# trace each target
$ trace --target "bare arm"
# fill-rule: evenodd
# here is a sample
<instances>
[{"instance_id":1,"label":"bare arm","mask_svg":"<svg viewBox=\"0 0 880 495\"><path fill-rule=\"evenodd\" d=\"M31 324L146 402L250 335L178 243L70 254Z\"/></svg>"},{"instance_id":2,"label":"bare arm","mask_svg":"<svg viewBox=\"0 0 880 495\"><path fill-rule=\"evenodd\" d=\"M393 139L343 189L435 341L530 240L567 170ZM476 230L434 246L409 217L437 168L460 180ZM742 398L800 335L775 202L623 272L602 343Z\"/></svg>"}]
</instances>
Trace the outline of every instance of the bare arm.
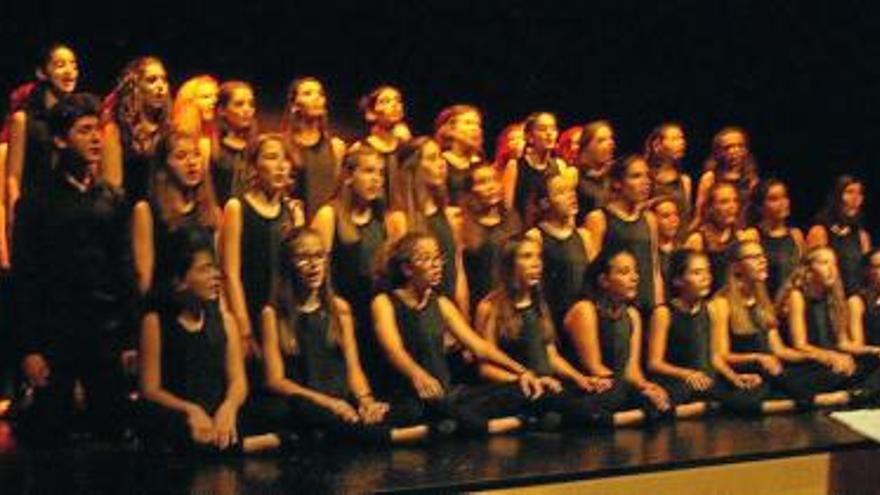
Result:
<instances>
[{"instance_id":1,"label":"bare arm","mask_svg":"<svg viewBox=\"0 0 880 495\"><path fill-rule=\"evenodd\" d=\"M730 367L729 325L730 311L728 301L722 297L715 297L709 303L707 309L709 313L711 333L711 360L714 368L731 383L738 383L739 379L738 373Z\"/></svg>"},{"instance_id":2,"label":"bare arm","mask_svg":"<svg viewBox=\"0 0 880 495\"><path fill-rule=\"evenodd\" d=\"M155 263L155 245L153 227L153 215L149 203L145 201L140 201L135 205L132 220L132 252L138 288L141 294L146 294L152 286Z\"/></svg>"},{"instance_id":3,"label":"bare arm","mask_svg":"<svg viewBox=\"0 0 880 495\"><path fill-rule=\"evenodd\" d=\"M285 365L280 346L277 313L271 306L266 306L261 313L262 323L261 327L264 373L266 386L270 391L283 396L299 397L324 407L332 398L302 385L285 377Z\"/></svg>"},{"instance_id":4,"label":"bare arm","mask_svg":"<svg viewBox=\"0 0 880 495\"><path fill-rule=\"evenodd\" d=\"M471 327L454 303L441 295L438 299L440 310L447 328L451 331L454 336L479 359L489 361L519 376L529 370L525 367L511 358L497 347L480 337Z\"/></svg>"},{"instance_id":5,"label":"bare arm","mask_svg":"<svg viewBox=\"0 0 880 495\"><path fill-rule=\"evenodd\" d=\"M656 219L652 213L646 211L645 214L649 226L651 239L651 248L652 264L653 268L652 273L653 278L654 300L655 305L663 304L665 300L664 282L663 281L659 258L659 236Z\"/></svg>"},{"instance_id":6,"label":"bare arm","mask_svg":"<svg viewBox=\"0 0 880 495\"><path fill-rule=\"evenodd\" d=\"M323 245L327 252L331 252L334 244L335 228L335 211L333 205L323 205L317 212L312 220L311 228L317 231L321 239Z\"/></svg>"},{"instance_id":7,"label":"bare arm","mask_svg":"<svg viewBox=\"0 0 880 495\"><path fill-rule=\"evenodd\" d=\"M373 300L371 306L375 331L380 344L393 367L401 373L411 379L421 374L431 376L428 372L417 363L407 351L404 346L397 323L393 305L387 294L379 294Z\"/></svg>"},{"instance_id":8,"label":"bare arm","mask_svg":"<svg viewBox=\"0 0 880 495\"><path fill-rule=\"evenodd\" d=\"M497 345L497 316L491 302L487 300L482 300L478 306L475 317L475 328L486 341L492 345ZM479 367L481 376L491 381L504 383L515 381L517 376L506 369L487 361L481 361Z\"/></svg>"},{"instance_id":9,"label":"bare arm","mask_svg":"<svg viewBox=\"0 0 880 495\"><path fill-rule=\"evenodd\" d=\"M605 232L607 227L606 219L603 210L596 209L586 215L584 226L590 233L591 239L593 245L592 250L594 258L600 254L603 246Z\"/></svg>"},{"instance_id":10,"label":"bare arm","mask_svg":"<svg viewBox=\"0 0 880 495\"><path fill-rule=\"evenodd\" d=\"M504 196L505 205L508 210L512 210L514 206L514 199L517 177L518 179L518 169L516 160L509 160L505 166L502 176L502 185Z\"/></svg>"},{"instance_id":11,"label":"bare arm","mask_svg":"<svg viewBox=\"0 0 880 495\"><path fill-rule=\"evenodd\" d=\"M598 331L598 317L595 307L591 301L583 300L574 305L568 312L565 318L565 327L573 344L580 363L580 369L586 370L589 374L594 376L609 377L613 376L613 372L603 364L599 342Z\"/></svg>"},{"instance_id":12,"label":"bare arm","mask_svg":"<svg viewBox=\"0 0 880 495\"><path fill-rule=\"evenodd\" d=\"M702 174L698 182L696 198L694 205L694 215L691 227L695 226L699 223L699 219L702 218L703 212L708 196L709 190L715 182L714 177L714 172L709 171Z\"/></svg>"},{"instance_id":13,"label":"bare arm","mask_svg":"<svg viewBox=\"0 0 880 495\"><path fill-rule=\"evenodd\" d=\"M648 350L649 352L648 361L648 369L655 373L671 376L679 379L684 380L696 370L673 365L666 360L666 356L668 333L671 322L671 312L667 306L659 306L654 310L650 323L651 327Z\"/></svg>"},{"instance_id":14,"label":"bare arm","mask_svg":"<svg viewBox=\"0 0 880 495\"><path fill-rule=\"evenodd\" d=\"M26 126L27 118L26 113L22 111L18 111L13 114L11 118L10 129L10 138L8 146L7 163L7 194L6 198L8 211L14 211L14 206L20 196L21 181L23 173L26 143Z\"/></svg>"},{"instance_id":15,"label":"bare arm","mask_svg":"<svg viewBox=\"0 0 880 495\"><path fill-rule=\"evenodd\" d=\"M401 238L407 233L408 227L408 223L404 212L397 210L389 212L386 216L386 229L388 236L388 242L392 243L395 242Z\"/></svg>"},{"instance_id":16,"label":"bare arm","mask_svg":"<svg viewBox=\"0 0 880 495\"><path fill-rule=\"evenodd\" d=\"M201 410L200 406L192 402L185 400L166 390L162 385L161 360L161 333L159 315L153 311L143 316L141 332L139 357L140 361L140 388L144 398L172 410L185 414L189 414L195 410Z\"/></svg>"},{"instance_id":17,"label":"bare arm","mask_svg":"<svg viewBox=\"0 0 880 495\"><path fill-rule=\"evenodd\" d=\"M630 318L632 329L629 345L630 349L625 375L628 381L629 381L638 388L642 389L649 384L641 368L642 329L641 316L635 308L628 307L626 316Z\"/></svg>"},{"instance_id":18,"label":"bare arm","mask_svg":"<svg viewBox=\"0 0 880 495\"><path fill-rule=\"evenodd\" d=\"M111 185L115 187L122 187L124 175L123 154L122 144L120 130L115 122L110 122L104 126L103 133L103 145L101 162L102 166L101 176Z\"/></svg>"},{"instance_id":19,"label":"bare arm","mask_svg":"<svg viewBox=\"0 0 880 495\"><path fill-rule=\"evenodd\" d=\"M222 229L220 235L220 260L224 275L224 283L231 313L234 317L241 338L249 338L252 334L251 318L248 314L245 294L241 278L241 250L242 228L242 205L238 199L232 198L227 203L224 210Z\"/></svg>"}]
</instances>

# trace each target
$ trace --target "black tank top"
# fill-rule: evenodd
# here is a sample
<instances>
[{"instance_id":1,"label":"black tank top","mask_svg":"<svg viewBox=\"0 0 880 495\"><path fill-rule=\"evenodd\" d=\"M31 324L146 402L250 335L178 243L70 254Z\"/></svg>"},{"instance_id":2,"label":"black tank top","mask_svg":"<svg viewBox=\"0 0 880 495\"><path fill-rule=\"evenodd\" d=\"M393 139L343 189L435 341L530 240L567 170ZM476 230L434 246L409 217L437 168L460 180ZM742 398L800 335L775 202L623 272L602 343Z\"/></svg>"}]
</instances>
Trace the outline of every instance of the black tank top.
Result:
<instances>
[{"instance_id":1,"label":"black tank top","mask_svg":"<svg viewBox=\"0 0 880 495\"><path fill-rule=\"evenodd\" d=\"M246 149L237 150L226 145L221 141L217 150L217 154L212 158L213 165L211 169L216 197L221 205L226 203L230 198L238 196L244 192L247 187L246 173L247 167Z\"/></svg>"},{"instance_id":2,"label":"black tank top","mask_svg":"<svg viewBox=\"0 0 880 495\"><path fill-rule=\"evenodd\" d=\"M132 204L148 198L149 190L149 183L154 160L155 158L153 153L141 152L134 149L129 145L123 147L123 188L125 192L126 199Z\"/></svg>"},{"instance_id":3,"label":"black tank top","mask_svg":"<svg viewBox=\"0 0 880 495\"><path fill-rule=\"evenodd\" d=\"M442 280L439 287L439 292L444 295L454 300L455 290L457 279L457 275L455 267L456 245L451 226L446 215L442 209L438 209L433 215L426 216L425 220L428 229L437 239L441 252L444 257Z\"/></svg>"},{"instance_id":4,"label":"black tank top","mask_svg":"<svg viewBox=\"0 0 880 495\"><path fill-rule=\"evenodd\" d=\"M242 225L240 250L241 260L241 278L249 317L256 336L262 335L256 330L259 325L262 308L269 300L272 284L279 265L280 241L280 229L286 215L286 209L283 201L277 215L271 218L262 217L244 196L239 198L242 205Z\"/></svg>"},{"instance_id":5,"label":"black tank top","mask_svg":"<svg viewBox=\"0 0 880 495\"><path fill-rule=\"evenodd\" d=\"M153 290L166 286L170 281L171 261L177 253L171 252L171 247L170 239L173 233L182 228L199 226L198 209L194 207L184 215L177 227L173 228L162 218L160 208L155 203L151 203L151 208L153 221L154 251L155 255L154 272L152 287Z\"/></svg>"},{"instance_id":6,"label":"black tank top","mask_svg":"<svg viewBox=\"0 0 880 495\"><path fill-rule=\"evenodd\" d=\"M339 345L330 341L331 322L329 313L322 308L314 311L299 313L295 327L295 334L299 353L285 357L285 372L287 378L302 384L309 388L334 397L344 398L350 395L347 383L348 371L343 351Z\"/></svg>"},{"instance_id":7,"label":"black tank top","mask_svg":"<svg viewBox=\"0 0 880 495\"><path fill-rule=\"evenodd\" d=\"M673 304L669 305L671 319L667 337L666 360L676 366L698 370L711 375L714 371L711 365L711 332L709 316L705 304L701 304L696 313L684 312Z\"/></svg>"},{"instance_id":8,"label":"black tank top","mask_svg":"<svg viewBox=\"0 0 880 495\"><path fill-rule=\"evenodd\" d=\"M36 104L33 110L26 111L26 135L24 160L21 179L20 193L22 197L29 194L37 194L41 191L45 191L51 176L51 171L53 167L53 143L47 117L48 110L36 111ZM36 94L35 98L45 98L45 90Z\"/></svg>"},{"instance_id":9,"label":"black tank top","mask_svg":"<svg viewBox=\"0 0 880 495\"><path fill-rule=\"evenodd\" d=\"M217 302L212 302L204 305L204 324L199 331L189 331L183 328L177 320L177 316L166 312L161 315L161 367L162 384L168 391L185 400L197 403L210 415L218 408L225 398L227 385L226 368L226 352L227 338Z\"/></svg>"},{"instance_id":10,"label":"black tank top","mask_svg":"<svg viewBox=\"0 0 880 495\"><path fill-rule=\"evenodd\" d=\"M700 235L703 241L704 251L709 260L712 277L711 292L713 293L723 287L726 281L730 257L729 249L733 244L735 240L735 235L731 234L727 242L720 246L710 246L704 233L700 232Z\"/></svg>"},{"instance_id":11,"label":"black tank top","mask_svg":"<svg viewBox=\"0 0 880 495\"><path fill-rule=\"evenodd\" d=\"M332 145L332 139L325 135L314 145L306 147L299 147L300 159L300 172L298 176L299 196L303 201L305 206L306 221L309 223L319 208L331 200L335 191L338 171L337 162Z\"/></svg>"},{"instance_id":12,"label":"black tank top","mask_svg":"<svg viewBox=\"0 0 880 495\"><path fill-rule=\"evenodd\" d=\"M574 302L582 295L584 275L589 263L584 247L583 239L579 232L575 229L564 239L557 238L538 227L542 237L543 283L547 301L553 315L554 322L560 329L566 313Z\"/></svg>"},{"instance_id":13,"label":"black tank top","mask_svg":"<svg viewBox=\"0 0 880 495\"><path fill-rule=\"evenodd\" d=\"M357 325L370 325L370 301L373 293L372 274L373 263L386 236L385 228L382 222L374 213L366 224L357 226L358 239L350 243L345 242L339 232L339 223L337 218L337 224L334 245L331 254L331 267L332 281L338 294L352 304L352 309L356 317Z\"/></svg>"},{"instance_id":14,"label":"black tank top","mask_svg":"<svg viewBox=\"0 0 880 495\"><path fill-rule=\"evenodd\" d=\"M607 174L600 176L587 175L583 170L580 171L577 189L578 207L578 214L576 218L577 225L582 225L587 215L592 211L596 209L602 208L606 205L608 193L610 189L610 180Z\"/></svg>"},{"instance_id":15,"label":"black tank top","mask_svg":"<svg viewBox=\"0 0 880 495\"><path fill-rule=\"evenodd\" d=\"M497 264L503 238L510 233L509 221L503 220L494 226L480 226L483 230L482 242L477 246L463 248L463 264L467 279L470 296L471 312L475 311L478 304L491 290L495 283L495 268Z\"/></svg>"},{"instance_id":16,"label":"black tank top","mask_svg":"<svg viewBox=\"0 0 880 495\"><path fill-rule=\"evenodd\" d=\"M559 175L561 167L556 159L552 158L545 164L545 168L540 170L534 167L527 158L521 157L516 161L517 173L517 179L514 188L513 206L516 212L523 221L523 226L527 229L532 227L537 223L540 213L538 202L538 193L543 182L549 177Z\"/></svg>"},{"instance_id":17,"label":"black tank top","mask_svg":"<svg viewBox=\"0 0 880 495\"><path fill-rule=\"evenodd\" d=\"M602 311L597 304L597 310L599 322L599 340L602 363L612 371L616 377L624 376L630 356L630 347L632 336L632 326L631 319L625 306L617 318L611 317L607 311Z\"/></svg>"},{"instance_id":18,"label":"black tank top","mask_svg":"<svg viewBox=\"0 0 880 495\"><path fill-rule=\"evenodd\" d=\"M397 325L406 351L417 363L435 378L447 389L451 384L451 374L448 367L444 351L443 334L443 322L436 293L432 293L426 305L420 309L411 308L394 293L388 293L394 308Z\"/></svg>"},{"instance_id":19,"label":"black tank top","mask_svg":"<svg viewBox=\"0 0 880 495\"><path fill-rule=\"evenodd\" d=\"M769 276L767 282L767 287L771 295L774 295L779 288L783 285L799 262L800 257L798 248L789 229L784 236L776 237L772 237L764 233L761 238L761 242L767 255L768 261Z\"/></svg>"},{"instance_id":20,"label":"black tank top","mask_svg":"<svg viewBox=\"0 0 880 495\"><path fill-rule=\"evenodd\" d=\"M808 342L813 345L821 348L832 349L836 347L836 341L830 317L830 313L827 300L823 299L815 299L804 294L805 303L806 319Z\"/></svg>"},{"instance_id":21,"label":"black tank top","mask_svg":"<svg viewBox=\"0 0 880 495\"><path fill-rule=\"evenodd\" d=\"M500 348L512 358L525 366L539 376L553 376L553 372L546 346L548 342L544 337L540 324L541 318L536 305L533 304L526 308L517 309L517 313L521 320L521 327L516 339L499 337Z\"/></svg>"},{"instance_id":22,"label":"black tank top","mask_svg":"<svg viewBox=\"0 0 880 495\"><path fill-rule=\"evenodd\" d=\"M729 327L731 350L735 353L759 353L768 354L772 353L769 342L768 329L763 328L759 323L757 304L753 304L749 309L749 317L752 327L750 330L739 332L734 332L732 327Z\"/></svg>"},{"instance_id":23,"label":"black tank top","mask_svg":"<svg viewBox=\"0 0 880 495\"><path fill-rule=\"evenodd\" d=\"M654 305L654 266L650 228L644 213L640 214L638 219L631 221L623 220L606 208L604 210L607 226L603 243L603 250L625 249L633 254L636 260L639 277L638 292L636 299L636 306L642 311L650 311Z\"/></svg>"},{"instance_id":24,"label":"black tank top","mask_svg":"<svg viewBox=\"0 0 880 495\"><path fill-rule=\"evenodd\" d=\"M862 256L859 228L853 224L845 235L836 233L836 229L826 226L829 245L836 254L841 277L846 295L852 295L858 288L862 279L862 268L861 264Z\"/></svg>"},{"instance_id":25,"label":"black tank top","mask_svg":"<svg viewBox=\"0 0 880 495\"><path fill-rule=\"evenodd\" d=\"M461 206L463 198L466 192L471 172L470 168L459 168L450 164L447 168L447 190L450 205L457 206Z\"/></svg>"},{"instance_id":26,"label":"black tank top","mask_svg":"<svg viewBox=\"0 0 880 495\"><path fill-rule=\"evenodd\" d=\"M658 249L658 262L660 266L660 270L664 281L668 281L669 279L668 275L671 256L673 251L665 251L661 249Z\"/></svg>"}]
</instances>

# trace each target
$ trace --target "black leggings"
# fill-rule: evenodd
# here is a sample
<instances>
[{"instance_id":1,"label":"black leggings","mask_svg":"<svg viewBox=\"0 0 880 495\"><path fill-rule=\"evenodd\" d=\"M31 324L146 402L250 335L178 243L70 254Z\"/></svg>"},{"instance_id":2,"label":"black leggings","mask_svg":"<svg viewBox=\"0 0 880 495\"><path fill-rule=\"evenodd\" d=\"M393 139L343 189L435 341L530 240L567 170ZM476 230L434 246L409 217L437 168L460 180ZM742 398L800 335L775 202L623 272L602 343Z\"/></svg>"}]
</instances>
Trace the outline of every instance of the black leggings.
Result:
<instances>
[{"instance_id":1,"label":"black leggings","mask_svg":"<svg viewBox=\"0 0 880 495\"><path fill-rule=\"evenodd\" d=\"M717 374L712 377L713 383L709 389L702 391L694 390L683 380L667 375L654 375L654 380L666 389L673 405L677 405L703 401L712 401L719 402L726 411L738 414L757 414L761 412L761 402L771 397L772 393L770 386L765 379L759 387L751 389L740 389L731 384L723 377Z\"/></svg>"},{"instance_id":2,"label":"black leggings","mask_svg":"<svg viewBox=\"0 0 880 495\"><path fill-rule=\"evenodd\" d=\"M262 431L274 431L278 432L295 431L304 434L315 432L322 433L333 439L373 444L390 444L392 427L406 420L400 418L393 407L382 422L376 424L350 423L346 422L329 410L303 398L297 397L285 397L263 394L254 398L249 419L250 424Z\"/></svg>"},{"instance_id":3,"label":"black leggings","mask_svg":"<svg viewBox=\"0 0 880 495\"><path fill-rule=\"evenodd\" d=\"M433 423L445 419L452 419L458 422L460 431L464 433L483 434L488 433L488 423L490 419L527 413L534 407L521 391L518 383L468 385L454 385L446 390L442 398L435 401L423 401L410 390L389 397L392 410L397 410L398 417L402 424L413 424L421 422Z\"/></svg>"},{"instance_id":4,"label":"black leggings","mask_svg":"<svg viewBox=\"0 0 880 495\"><path fill-rule=\"evenodd\" d=\"M74 391L76 380L80 381L85 391L87 407L85 418L89 429L96 434L118 437L130 423L132 408L126 397L128 382L122 368L119 355L113 352L96 352L97 344L88 349L88 344L79 343L65 350L65 355L46 353L45 358L51 370L47 386L35 387L32 405L22 414L19 425L21 438L39 443L48 443L60 441L67 436L75 412Z\"/></svg>"}]
</instances>

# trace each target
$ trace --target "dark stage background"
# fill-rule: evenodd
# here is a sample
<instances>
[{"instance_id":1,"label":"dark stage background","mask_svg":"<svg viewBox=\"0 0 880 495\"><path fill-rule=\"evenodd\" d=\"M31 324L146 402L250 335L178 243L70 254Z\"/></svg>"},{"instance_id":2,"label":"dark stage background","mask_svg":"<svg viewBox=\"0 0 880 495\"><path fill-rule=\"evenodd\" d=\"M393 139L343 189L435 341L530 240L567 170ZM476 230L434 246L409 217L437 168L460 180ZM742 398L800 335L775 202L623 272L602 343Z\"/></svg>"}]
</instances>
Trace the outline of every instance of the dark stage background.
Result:
<instances>
[{"instance_id":1,"label":"dark stage background","mask_svg":"<svg viewBox=\"0 0 880 495\"><path fill-rule=\"evenodd\" d=\"M277 119L288 81L295 75L312 74L324 80L330 93L333 116L338 131L349 138L363 131L355 105L358 96L378 83L390 82L404 89L409 119L416 133L430 131L432 118L444 105L465 100L485 109L488 152L494 145L494 136L506 124L537 108L557 112L562 128L597 117L609 117L617 128L620 152L639 149L647 130L664 118L684 122L689 138L688 168L695 174L702 165L712 133L725 124L738 124L752 132L754 150L766 175L777 175L792 184L795 220L805 223L814 212L836 174L852 170L867 180L869 195L877 193L878 83L880 79L878 19L870 2L735 2L679 1L618 3L513 1L430 2L422 1L336 3L328 1L294 2L272 5L252 0L230 6L224 2L164 6L142 2L116 2L116 6L96 8L80 1L54 4L12 1L0 8L0 41L5 49L0 61L0 90L5 94L30 74L40 49L56 39L70 43L80 55L83 89L103 93L109 89L116 74L129 59L142 54L156 54L165 60L174 85L197 73L210 72L223 79L240 78L254 82L267 122ZM874 228L880 215L868 214Z\"/></svg>"}]
</instances>

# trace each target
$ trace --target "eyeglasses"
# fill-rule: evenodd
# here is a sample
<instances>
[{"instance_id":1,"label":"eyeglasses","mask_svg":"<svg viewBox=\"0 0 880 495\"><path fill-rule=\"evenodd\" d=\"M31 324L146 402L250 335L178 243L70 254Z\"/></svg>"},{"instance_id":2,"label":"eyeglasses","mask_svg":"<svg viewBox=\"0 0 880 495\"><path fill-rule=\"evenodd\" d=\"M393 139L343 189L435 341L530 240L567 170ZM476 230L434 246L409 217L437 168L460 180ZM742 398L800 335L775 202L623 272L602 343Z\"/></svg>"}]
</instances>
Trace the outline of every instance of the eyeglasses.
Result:
<instances>
[{"instance_id":1,"label":"eyeglasses","mask_svg":"<svg viewBox=\"0 0 880 495\"><path fill-rule=\"evenodd\" d=\"M302 267L312 265L325 263L327 258L327 254L322 252L320 253L298 253L293 256L295 265L298 267Z\"/></svg>"}]
</instances>

